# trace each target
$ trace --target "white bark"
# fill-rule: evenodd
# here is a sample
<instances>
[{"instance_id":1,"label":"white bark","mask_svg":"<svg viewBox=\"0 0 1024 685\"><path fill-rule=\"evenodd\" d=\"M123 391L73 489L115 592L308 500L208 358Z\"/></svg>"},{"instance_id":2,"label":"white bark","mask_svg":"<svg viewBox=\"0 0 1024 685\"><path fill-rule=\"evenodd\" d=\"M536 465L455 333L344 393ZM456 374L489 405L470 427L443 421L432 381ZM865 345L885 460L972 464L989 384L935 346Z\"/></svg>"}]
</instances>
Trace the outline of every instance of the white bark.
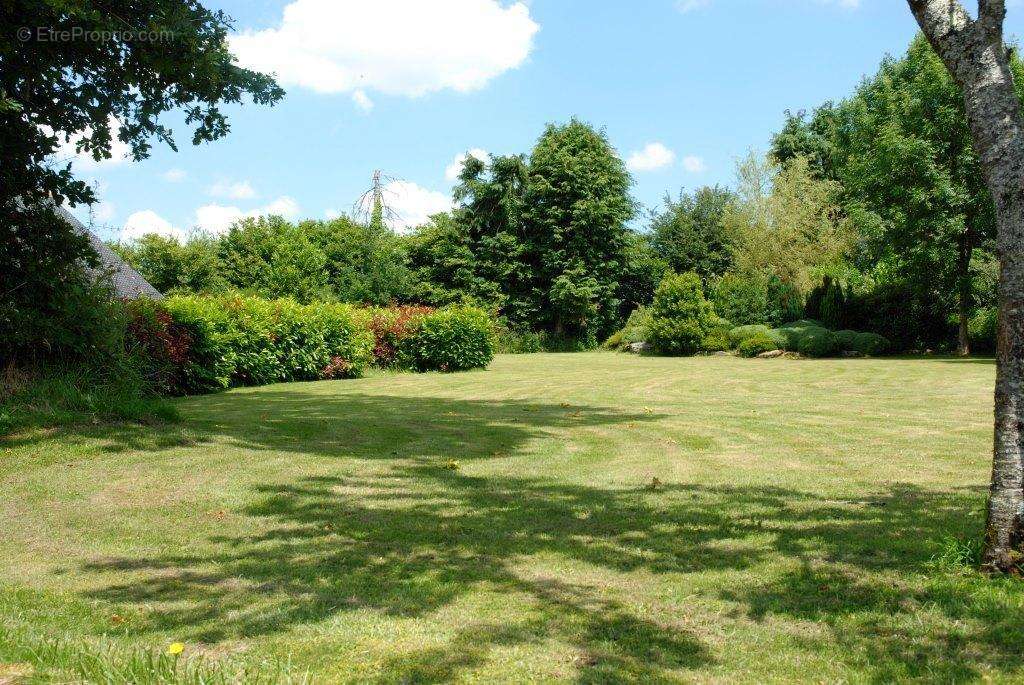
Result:
<instances>
[{"instance_id":1,"label":"white bark","mask_svg":"<svg viewBox=\"0 0 1024 685\"><path fill-rule=\"evenodd\" d=\"M1010 70L1008 54L1003 38L1005 0L979 0L977 15L972 18L958 0L907 0L920 26L962 90L973 142L996 207L998 256L1000 261L999 312L993 465L983 565L991 571L1018 572L1024 570L1024 375L1024 125Z\"/></svg>"}]
</instances>

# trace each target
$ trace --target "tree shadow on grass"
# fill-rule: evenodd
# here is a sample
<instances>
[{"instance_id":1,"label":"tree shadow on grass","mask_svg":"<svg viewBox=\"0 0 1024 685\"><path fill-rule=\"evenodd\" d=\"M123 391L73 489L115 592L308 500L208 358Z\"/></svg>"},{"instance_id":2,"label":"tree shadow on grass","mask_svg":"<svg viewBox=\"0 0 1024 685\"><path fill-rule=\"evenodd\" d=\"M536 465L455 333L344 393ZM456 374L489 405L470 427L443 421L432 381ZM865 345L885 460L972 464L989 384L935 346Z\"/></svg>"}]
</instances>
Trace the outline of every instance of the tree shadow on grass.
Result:
<instances>
[{"instance_id":1,"label":"tree shadow on grass","mask_svg":"<svg viewBox=\"0 0 1024 685\"><path fill-rule=\"evenodd\" d=\"M259 451L300 452L318 456L369 459L390 459L409 457L449 457L473 459L511 453L544 431L657 421L665 415L643 412L632 413L579 404L558 404L512 400L470 400L373 394L344 391L337 394L305 392L307 384L294 384L187 399L181 406L187 422L180 426L147 426L127 424L76 426L9 436L2 445L12 448L43 442L59 442L66 445L88 442L107 454L134 451L156 452L186 446L209 444Z\"/></svg>"},{"instance_id":2,"label":"tree shadow on grass","mask_svg":"<svg viewBox=\"0 0 1024 685\"><path fill-rule=\"evenodd\" d=\"M167 631L204 642L268 635L357 612L430 620L478 592L497 593L531 607L502 621L472 620L443 644L398 653L381 667L389 680L447 681L485 662L493 651L510 646L563 644L575 654L574 666L582 680L662 680L715 663L713 649L685 623L643 610L642 600L581 570L590 568L617 578L655 574L684 584L688 574L723 571L721 585L698 594L697 601L728 602L737 609L727 620L814 622L828 634L805 639L807 652L829 652L879 681L905 678L959 680L978 678L986 668L1014 669L1024 632L1020 589L992 593L985 580L929 570L928 563L942 537L977 537L982 492L972 489L935 491L897 484L861 500L827 500L817 493L769 486L720 487L670 483L658 489L586 486L517 474L477 476L441 467L448 457L468 462L513 454L549 431L659 420L656 414L629 414L596 407L366 395L302 393L293 388L204 398L189 409L194 441L364 461L365 472L328 473L257 486L253 501L237 512L251 523L210 539L215 551L100 560L85 565L88 573L119 576L90 593L91 598L149 607L143 630ZM557 571L532 560L561 560ZM112 440L110 449L129 449L128 442Z\"/></svg>"},{"instance_id":3,"label":"tree shadow on grass","mask_svg":"<svg viewBox=\"0 0 1024 685\"><path fill-rule=\"evenodd\" d=\"M507 645L561 642L576 651L581 679L657 681L668 678L678 669L708 666L715 660L709 647L684 624L654 619L613 589L528 570L530 558L558 559L620 573L686 574L720 570L748 570L742 581L727 581L707 599L727 600L755 622L772 616L816 622L830 629L827 639L808 640L807 651L832 650L880 680L911 678L959 680L977 677L984 665L1009 669L1017 659L1024 630L1019 588L1001 599L985 596L984 581L940 574L945 580L906 587L894 572L925 573L935 540L950 532L967 529L977 492L935 493L903 485L868 501L823 501L808 493L778 488L718 488L690 485L659 490L590 488L527 478L474 477L422 464L408 464L386 480L322 476L260 488L260 497L243 512L272 524L260 534L218 537L218 553L201 556L176 555L90 564L89 572L141 570L142 577L96 590L92 597L156 607L150 629L186 631L203 641L270 634L347 612L369 609L390 617L427 617L482 588L509 597L526 597L534 608L521 620L514 615L504 624L475 622L460 629L446 645L397 654L384 671L415 681L445 681L485 661L490 651Z\"/></svg>"}]
</instances>

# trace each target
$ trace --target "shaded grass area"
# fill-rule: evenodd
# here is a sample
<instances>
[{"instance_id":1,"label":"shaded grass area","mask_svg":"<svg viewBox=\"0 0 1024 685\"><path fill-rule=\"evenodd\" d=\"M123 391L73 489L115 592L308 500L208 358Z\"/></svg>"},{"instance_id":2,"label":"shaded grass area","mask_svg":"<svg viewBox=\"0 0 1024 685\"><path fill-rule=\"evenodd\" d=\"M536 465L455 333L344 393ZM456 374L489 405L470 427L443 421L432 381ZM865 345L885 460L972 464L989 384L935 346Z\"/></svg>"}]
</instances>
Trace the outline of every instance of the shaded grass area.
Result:
<instances>
[{"instance_id":1,"label":"shaded grass area","mask_svg":"<svg viewBox=\"0 0 1024 685\"><path fill-rule=\"evenodd\" d=\"M35 662L18 643L60 638L79 649L98 644L130 654L183 640L187 657L230 673L240 668L317 681L405 682L566 680L588 682L765 681L1018 681L1024 628L1024 588L1016 581L989 580L974 573L950 547L980 536L990 436L992 365L941 360L750 361L725 358L668 360L596 354L500 357L489 372L455 375L396 376L242 390L180 402L185 426L78 427L55 434L25 431L2 442L0 569L9 589L0 605L0 662Z\"/></svg>"},{"instance_id":2,"label":"shaded grass area","mask_svg":"<svg viewBox=\"0 0 1024 685\"><path fill-rule=\"evenodd\" d=\"M129 368L94 369L83 365L65 364L18 371L13 366L0 371L0 436L26 429L126 421L148 423L177 421L179 416L174 404L169 400L146 391L141 376Z\"/></svg>"}]
</instances>

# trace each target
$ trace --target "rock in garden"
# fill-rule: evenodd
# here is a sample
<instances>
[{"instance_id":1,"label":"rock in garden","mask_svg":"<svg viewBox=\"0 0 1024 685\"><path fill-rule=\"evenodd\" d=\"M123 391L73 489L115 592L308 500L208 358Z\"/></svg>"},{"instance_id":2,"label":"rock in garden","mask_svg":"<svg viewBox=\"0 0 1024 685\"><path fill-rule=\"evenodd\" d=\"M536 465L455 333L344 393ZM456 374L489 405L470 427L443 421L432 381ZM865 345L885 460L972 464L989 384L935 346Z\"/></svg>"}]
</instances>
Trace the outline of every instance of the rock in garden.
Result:
<instances>
[{"instance_id":1,"label":"rock in garden","mask_svg":"<svg viewBox=\"0 0 1024 685\"><path fill-rule=\"evenodd\" d=\"M757 355L758 358L766 359L777 358L782 356L786 353L782 350L777 350L774 350L763 352Z\"/></svg>"},{"instance_id":2,"label":"rock in garden","mask_svg":"<svg viewBox=\"0 0 1024 685\"><path fill-rule=\"evenodd\" d=\"M628 347L628 351L632 353L638 354L643 353L650 351L651 347L649 343L645 342L637 342L635 343L631 343Z\"/></svg>"}]
</instances>

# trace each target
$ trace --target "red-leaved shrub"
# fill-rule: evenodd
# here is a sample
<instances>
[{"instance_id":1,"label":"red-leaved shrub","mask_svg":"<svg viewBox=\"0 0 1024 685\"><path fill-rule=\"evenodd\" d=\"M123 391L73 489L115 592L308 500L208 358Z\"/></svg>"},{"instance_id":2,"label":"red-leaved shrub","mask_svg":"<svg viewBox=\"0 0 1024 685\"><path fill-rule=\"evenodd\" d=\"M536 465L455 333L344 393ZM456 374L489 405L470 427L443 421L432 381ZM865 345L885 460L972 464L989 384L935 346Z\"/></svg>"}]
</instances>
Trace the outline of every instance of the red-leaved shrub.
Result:
<instances>
[{"instance_id":1,"label":"red-leaved shrub","mask_svg":"<svg viewBox=\"0 0 1024 685\"><path fill-rule=\"evenodd\" d=\"M185 392L182 382L183 369L188 361L193 341L188 331L176 324L171 315L160 303L143 298L125 301L125 310L127 318L125 347L142 364L144 376L152 383L154 391L163 394L181 395Z\"/></svg>"},{"instance_id":2,"label":"red-leaved shrub","mask_svg":"<svg viewBox=\"0 0 1024 685\"><path fill-rule=\"evenodd\" d=\"M375 364L380 367L387 368L395 365L401 340L414 333L417 320L435 311L434 307L424 306L402 305L385 308L373 308L370 312L369 327L374 337L374 347L373 352Z\"/></svg>"}]
</instances>

